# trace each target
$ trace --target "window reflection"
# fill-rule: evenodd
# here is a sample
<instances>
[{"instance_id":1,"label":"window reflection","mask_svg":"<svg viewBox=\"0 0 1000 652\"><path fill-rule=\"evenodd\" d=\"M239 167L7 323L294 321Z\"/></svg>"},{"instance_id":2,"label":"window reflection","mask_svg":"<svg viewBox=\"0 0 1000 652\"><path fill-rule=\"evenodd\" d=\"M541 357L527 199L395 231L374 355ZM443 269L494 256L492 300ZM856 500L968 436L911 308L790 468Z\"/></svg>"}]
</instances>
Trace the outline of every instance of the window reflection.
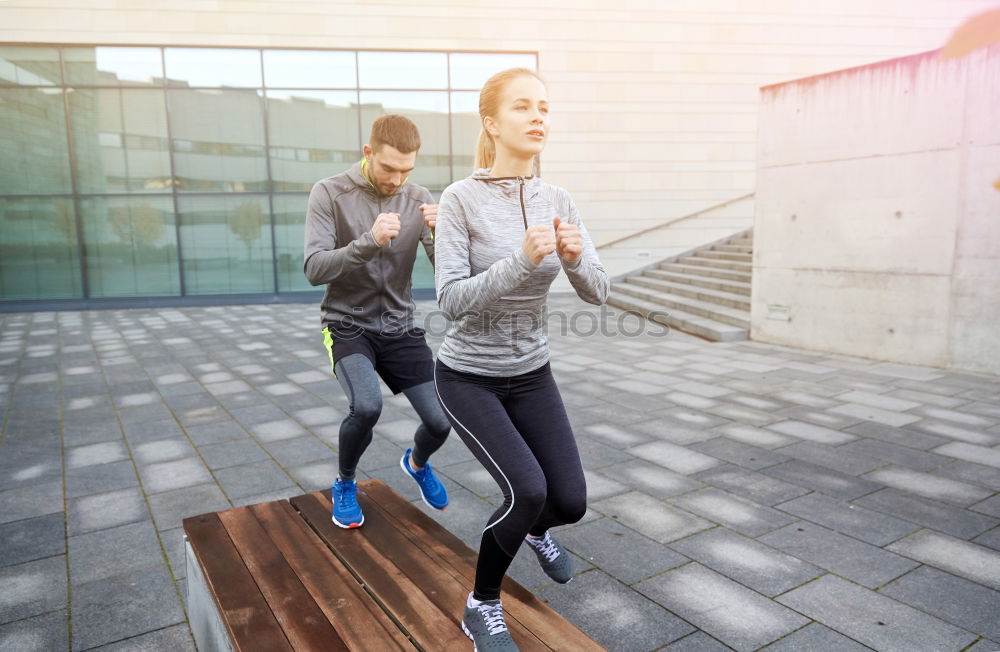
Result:
<instances>
[{"instance_id":1,"label":"window reflection","mask_svg":"<svg viewBox=\"0 0 1000 652\"><path fill-rule=\"evenodd\" d=\"M266 91L272 183L274 191L309 190L316 181L342 172L361 158L361 137L359 133L359 113L357 91L282 91Z\"/></svg>"},{"instance_id":2,"label":"window reflection","mask_svg":"<svg viewBox=\"0 0 1000 652\"><path fill-rule=\"evenodd\" d=\"M142 197L116 197L87 199L80 201L90 295L96 297L160 296L180 294L180 288L173 200L171 196L146 196Z\"/></svg>"},{"instance_id":3,"label":"window reflection","mask_svg":"<svg viewBox=\"0 0 1000 652\"><path fill-rule=\"evenodd\" d=\"M231 192L264 191L268 189L261 105L261 99L257 92L226 90L168 91L169 116L174 159L176 184L179 191L202 191Z\"/></svg>"},{"instance_id":4,"label":"window reflection","mask_svg":"<svg viewBox=\"0 0 1000 652\"><path fill-rule=\"evenodd\" d=\"M164 50L166 74L169 85L176 86L203 87L242 87L257 88L262 86L260 54L259 50L240 49L185 48L168 48Z\"/></svg>"},{"instance_id":5,"label":"window reflection","mask_svg":"<svg viewBox=\"0 0 1000 652\"><path fill-rule=\"evenodd\" d=\"M98 47L88 48L65 48L64 53L64 60L67 84L93 86L146 86L163 84L163 66L160 48Z\"/></svg>"},{"instance_id":6,"label":"window reflection","mask_svg":"<svg viewBox=\"0 0 1000 652\"><path fill-rule=\"evenodd\" d=\"M449 59L451 88L460 89L479 90L488 79L495 73L511 68L527 68L531 70L537 70L536 55L528 54L459 53L451 53Z\"/></svg>"},{"instance_id":7,"label":"window reflection","mask_svg":"<svg viewBox=\"0 0 1000 652\"><path fill-rule=\"evenodd\" d=\"M356 52L284 50L265 50L263 54L264 74L264 84L271 88L321 88L348 89L357 88Z\"/></svg>"},{"instance_id":8,"label":"window reflection","mask_svg":"<svg viewBox=\"0 0 1000 652\"><path fill-rule=\"evenodd\" d=\"M122 89L76 89L70 96L71 114L78 189L85 193L124 192L169 192L173 183L170 168L166 110L163 91Z\"/></svg>"},{"instance_id":9,"label":"window reflection","mask_svg":"<svg viewBox=\"0 0 1000 652\"><path fill-rule=\"evenodd\" d=\"M188 294L217 294L274 292L269 202L265 195L228 195L213 197L179 197L181 246L185 287Z\"/></svg>"},{"instance_id":10,"label":"window reflection","mask_svg":"<svg viewBox=\"0 0 1000 652\"><path fill-rule=\"evenodd\" d=\"M282 292L315 290L305 278L303 271L303 256L304 226L308 200L308 194L299 194L295 195L275 195L273 199L274 209L274 224L276 259L278 275L278 290Z\"/></svg>"},{"instance_id":11,"label":"window reflection","mask_svg":"<svg viewBox=\"0 0 1000 652\"><path fill-rule=\"evenodd\" d=\"M443 53L413 52L358 52L359 81L361 88L412 89L446 89L448 85L447 55Z\"/></svg>"},{"instance_id":12,"label":"window reflection","mask_svg":"<svg viewBox=\"0 0 1000 652\"><path fill-rule=\"evenodd\" d=\"M0 199L0 297L7 300L60 299L82 297L82 284L79 263L79 250L75 216L72 200L60 198L29 198L25 199Z\"/></svg>"},{"instance_id":13,"label":"window reflection","mask_svg":"<svg viewBox=\"0 0 1000 652\"><path fill-rule=\"evenodd\" d=\"M0 46L0 85L46 86L57 85L61 83L61 78L59 58L59 51L55 48Z\"/></svg>"},{"instance_id":14,"label":"window reflection","mask_svg":"<svg viewBox=\"0 0 1000 652\"><path fill-rule=\"evenodd\" d=\"M410 181L424 186L433 191L440 192L451 182L448 113L448 94L443 92L362 91L360 95L364 140L368 140L371 123L380 115L391 113L404 115L414 122L421 136L421 146Z\"/></svg>"},{"instance_id":15,"label":"window reflection","mask_svg":"<svg viewBox=\"0 0 1000 652\"><path fill-rule=\"evenodd\" d=\"M0 88L0 189L0 194L51 194L68 193L72 191L70 174L63 91L55 88Z\"/></svg>"},{"instance_id":16,"label":"window reflection","mask_svg":"<svg viewBox=\"0 0 1000 652\"><path fill-rule=\"evenodd\" d=\"M463 178L471 173L474 167L474 155L481 127L481 122L478 111L479 92L452 92L451 97L452 153L453 176L457 179Z\"/></svg>"}]
</instances>

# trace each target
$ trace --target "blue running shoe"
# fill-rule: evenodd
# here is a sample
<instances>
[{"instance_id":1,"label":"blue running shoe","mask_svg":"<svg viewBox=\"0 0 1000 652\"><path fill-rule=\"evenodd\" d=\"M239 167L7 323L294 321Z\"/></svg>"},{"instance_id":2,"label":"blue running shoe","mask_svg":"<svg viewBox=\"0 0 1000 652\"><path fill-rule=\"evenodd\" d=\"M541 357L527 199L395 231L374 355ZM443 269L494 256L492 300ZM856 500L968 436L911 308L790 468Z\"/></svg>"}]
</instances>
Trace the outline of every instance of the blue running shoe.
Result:
<instances>
[{"instance_id":1,"label":"blue running shoe","mask_svg":"<svg viewBox=\"0 0 1000 652\"><path fill-rule=\"evenodd\" d=\"M332 521L341 528L358 528L364 523L364 517L362 511L357 501L357 485L355 481L345 481L338 478L332 486L333 508Z\"/></svg>"},{"instance_id":2,"label":"blue running shoe","mask_svg":"<svg viewBox=\"0 0 1000 652\"><path fill-rule=\"evenodd\" d=\"M407 450L401 458L400 465L404 472L416 481L420 489L423 501L429 506L438 510L443 510L447 508L449 502L446 488L436 477L429 462L423 468L417 471L412 470L409 463L412 448Z\"/></svg>"}]
</instances>

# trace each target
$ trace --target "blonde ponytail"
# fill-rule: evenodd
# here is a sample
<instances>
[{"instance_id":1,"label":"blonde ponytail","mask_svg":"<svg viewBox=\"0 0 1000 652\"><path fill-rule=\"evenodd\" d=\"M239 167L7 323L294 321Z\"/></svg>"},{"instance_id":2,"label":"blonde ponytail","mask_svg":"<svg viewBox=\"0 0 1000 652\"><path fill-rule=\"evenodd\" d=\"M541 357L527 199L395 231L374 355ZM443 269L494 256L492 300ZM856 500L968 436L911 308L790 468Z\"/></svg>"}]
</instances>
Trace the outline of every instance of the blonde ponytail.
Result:
<instances>
[{"instance_id":1,"label":"blonde ponytail","mask_svg":"<svg viewBox=\"0 0 1000 652\"><path fill-rule=\"evenodd\" d=\"M492 168L494 163L496 154L495 147L492 136L486 132L485 128L481 128L477 143L474 166L476 169L487 168Z\"/></svg>"}]
</instances>

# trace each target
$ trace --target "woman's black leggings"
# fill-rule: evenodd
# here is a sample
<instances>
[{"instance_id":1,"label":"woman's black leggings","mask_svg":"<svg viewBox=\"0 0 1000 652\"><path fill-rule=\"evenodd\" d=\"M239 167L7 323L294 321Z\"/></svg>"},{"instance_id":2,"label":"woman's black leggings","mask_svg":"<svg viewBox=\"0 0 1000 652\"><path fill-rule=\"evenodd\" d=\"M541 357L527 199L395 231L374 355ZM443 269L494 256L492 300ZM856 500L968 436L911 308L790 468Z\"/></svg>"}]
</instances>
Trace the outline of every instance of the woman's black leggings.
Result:
<instances>
[{"instance_id":1,"label":"woman's black leggings","mask_svg":"<svg viewBox=\"0 0 1000 652\"><path fill-rule=\"evenodd\" d=\"M501 581L526 534L541 535L551 527L580 521L586 510L586 484L578 450L559 392L547 363L539 369L513 377L492 377L456 371L437 360L435 371L435 382L439 398L454 429L479 461L497 481L505 500L490 519L483 533L476 575L475 597L480 600L499 598Z\"/></svg>"}]
</instances>

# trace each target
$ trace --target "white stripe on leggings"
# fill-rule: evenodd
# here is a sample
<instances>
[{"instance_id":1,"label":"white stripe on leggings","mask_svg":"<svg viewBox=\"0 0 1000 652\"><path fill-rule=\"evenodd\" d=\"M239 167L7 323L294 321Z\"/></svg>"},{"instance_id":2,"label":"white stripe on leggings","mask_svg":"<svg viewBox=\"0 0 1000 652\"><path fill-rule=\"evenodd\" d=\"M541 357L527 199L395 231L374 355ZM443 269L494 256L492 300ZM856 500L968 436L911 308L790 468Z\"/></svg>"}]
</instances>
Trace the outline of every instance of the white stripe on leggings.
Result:
<instances>
[{"instance_id":1,"label":"white stripe on leggings","mask_svg":"<svg viewBox=\"0 0 1000 652\"><path fill-rule=\"evenodd\" d=\"M436 376L436 364L433 375L436 393L442 406L451 418L468 433L468 434L482 449L484 453L494 465L507 483L510 490L511 500L511 504L507 511L494 522L489 524L484 528L484 532L502 521L511 511L514 505L514 494L512 485L509 480L500 467L482 444L468 428L464 426L446 406L439 392Z\"/></svg>"}]
</instances>

